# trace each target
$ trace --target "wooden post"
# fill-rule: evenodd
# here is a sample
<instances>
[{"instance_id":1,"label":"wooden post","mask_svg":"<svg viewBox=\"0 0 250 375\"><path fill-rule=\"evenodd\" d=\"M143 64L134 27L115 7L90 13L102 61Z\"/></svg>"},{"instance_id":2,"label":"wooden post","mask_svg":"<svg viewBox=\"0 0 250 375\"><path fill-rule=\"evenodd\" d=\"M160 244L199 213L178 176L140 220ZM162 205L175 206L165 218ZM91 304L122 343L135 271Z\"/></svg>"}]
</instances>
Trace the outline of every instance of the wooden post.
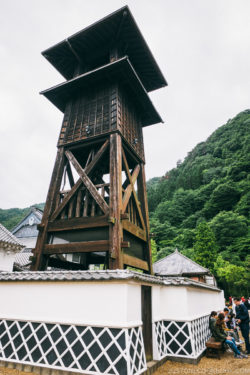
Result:
<instances>
[{"instance_id":1,"label":"wooden post","mask_svg":"<svg viewBox=\"0 0 250 375\"><path fill-rule=\"evenodd\" d=\"M31 270L42 270L46 269L47 260L47 256L43 255L43 249L48 239L48 235L47 231L49 218L55 208L55 206L59 192L65 164L64 147L60 147L58 150L54 167L51 179L49 190L47 196L46 203L42 220L35 249L34 250L34 260L31 266Z\"/></svg>"},{"instance_id":2,"label":"wooden post","mask_svg":"<svg viewBox=\"0 0 250 375\"><path fill-rule=\"evenodd\" d=\"M109 200L110 216L112 218L109 231L110 245L109 256L110 254L109 263L109 269L123 269L123 264L121 244L123 239L123 232L120 218L122 207L122 145L121 136L117 133L110 135L110 196Z\"/></svg>"},{"instance_id":3,"label":"wooden post","mask_svg":"<svg viewBox=\"0 0 250 375\"><path fill-rule=\"evenodd\" d=\"M138 178L137 186L138 190L138 197L141 204L141 208L145 223L146 228L146 235L147 241L145 244L145 257L148 263L149 271L148 273L152 274L153 273L152 266L151 249L151 245L149 233L149 218L148 205L147 198L146 185L145 168L143 163L142 162L140 166L141 166Z\"/></svg>"}]
</instances>

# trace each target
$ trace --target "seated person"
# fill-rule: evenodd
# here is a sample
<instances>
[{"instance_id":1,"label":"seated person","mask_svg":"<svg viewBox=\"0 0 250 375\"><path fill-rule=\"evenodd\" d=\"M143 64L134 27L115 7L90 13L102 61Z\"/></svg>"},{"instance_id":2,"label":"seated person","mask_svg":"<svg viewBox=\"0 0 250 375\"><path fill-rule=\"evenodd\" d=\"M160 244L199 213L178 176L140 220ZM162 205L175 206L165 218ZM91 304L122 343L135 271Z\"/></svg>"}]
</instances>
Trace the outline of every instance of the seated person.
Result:
<instances>
[{"instance_id":1,"label":"seated person","mask_svg":"<svg viewBox=\"0 0 250 375\"><path fill-rule=\"evenodd\" d=\"M212 335L214 327L214 326L216 322L217 317L217 313L216 311L212 311L210 314L209 321L209 328L211 332Z\"/></svg>"},{"instance_id":2,"label":"seated person","mask_svg":"<svg viewBox=\"0 0 250 375\"><path fill-rule=\"evenodd\" d=\"M228 329L230 329L230 321L231 317L229 313L229 309L227 307L225 308L224 309L224 317L225 315L224 321Z\"/></svg>"},{"instance_id":3,"label":"seated person","mask_svg":"<svg viewBox=\"0 0 250 375\"><path fill-rule=\"evenodd\" d=\"M228 332L227 333L228 335L233 337L236 342L236 345L240 345L242 343L239 340L239 336L237 335L237 331L233 331L235 330L231 328L232 314L231 315L228 308L224 308L224 330Z\"/></svg>"},{"instance_id":4,"label":"seated person","mask_svg":"<svg viewBox=\"0 0 250 375\"><path fill-rule=\"evenodd\" d=\"M227 334L224 330L224 313L220 313L217 318L216 322L214 326L212 335L215 339L215 340L224 344L224 343L229 345L232 350L233 350L235 358L241 359L246 358L248 358L247 355L242 354L235 344L235 341L233 337L227 335Z\"/></svg>"}]
</instances>

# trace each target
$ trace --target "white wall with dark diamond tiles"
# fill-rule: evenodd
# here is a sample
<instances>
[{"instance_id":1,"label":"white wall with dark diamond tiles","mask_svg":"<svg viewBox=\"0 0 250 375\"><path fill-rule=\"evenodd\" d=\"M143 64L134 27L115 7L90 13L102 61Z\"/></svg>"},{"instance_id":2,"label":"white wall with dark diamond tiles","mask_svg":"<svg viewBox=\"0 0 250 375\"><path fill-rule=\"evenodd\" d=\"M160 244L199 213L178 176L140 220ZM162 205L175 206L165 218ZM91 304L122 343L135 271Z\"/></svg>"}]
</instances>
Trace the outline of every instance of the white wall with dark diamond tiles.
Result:
<instances>
[{"instance_id":1,"label":"white wall with dark diamond tiles","mask_svg":"<svg viewBox=\"0 0 250 375\"><path fill-rule=\"evenodd\" d=\"M43 367L97 375L103 374L112 375L139 375L147 369L142 331L142 321L141 290L142 285L151 286L152 298L152 335L153 359L157 360L167 357L197 358L205 349L205 343L210 334L208 327L208 315L211 310L220 310L224 306L223 294L219 289L206 287L198 284L190 285L188 281L182 280L188 285L164 285L164 279L123 271L105 271L92 273L87 271L80 273L40 273L24 273L0 274L0 293L1 297L0 312L0 360L28 364ZM109 280L97 279L102 277Z\"/></svg>"}]
</instances>

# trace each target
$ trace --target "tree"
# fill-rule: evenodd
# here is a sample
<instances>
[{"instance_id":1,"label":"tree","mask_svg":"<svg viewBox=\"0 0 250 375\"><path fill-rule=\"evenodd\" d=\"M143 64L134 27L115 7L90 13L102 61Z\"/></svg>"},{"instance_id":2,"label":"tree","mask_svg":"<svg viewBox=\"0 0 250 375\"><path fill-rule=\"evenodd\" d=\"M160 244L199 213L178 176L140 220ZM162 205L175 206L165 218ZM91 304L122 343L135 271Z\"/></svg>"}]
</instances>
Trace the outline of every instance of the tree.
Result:
<instances>
[{"instance_id":1,"label":"tree","mask_svg":"<svg viewBox=\"0 0 250 375\"><path fill-rule=\"evenodd\" d=\"M157 261L171 254L175 251L175 248L173 247L163 247L165 248L161 248L157 253Z\"/></svg>"},{"instance_id":2,"label":"tree","mask_svg":"<svg viewBox=\"0 0 250 375\"><path fill-rule=\"evenodd\" d=\"M210 200L205 204L205 208L204 212L207 219L211 218L215 215L222 210L231 210L235 204L239 201L240 197L240 192L238 188L232 182L224 183L217 186L212 193L211 196Z\"/></svg>"},{"instance_id":3,"label":"tree","mask_svg":"<svg viewBox=\"0 0 250 375\"><path fill-rule=\"evenodd\" d=\"M207 268L213 272L214 270L214 264L216 260L217 254L217 246L214 234L209 225L204 221L198 225L194 244L194 260L201 265L206 268Z\"/></svg>"},{"instance_id":4,"label":"tree","mask_svg":"<svg viewBox=\"0 0 250 375\"><path fill-rule=\"evenodd\" d=\"M176 228L172 227L168 221L163 222L165 223L160 223L158 220L154 219L150 221L151 232L156 245L157 251L164 247L173 245L173 240L176 236Z\"/></svg>"},{"instance_id":5,"label":"tree","mask_svg":"<svg viewBox=\"0 0 250 375\"><path fill-rule=\"evenodd\" d=\"M151 249L152 263L154 263L157 259L157 249L155 241L152 239L151 240Z\"/></svg>"},{"instance_id":6,"label":"tree","mask_svg":"<svg viewBox=\"0 0 250 375\"><path fill-rule=\"evenodd\" d=\"M246 218L232 211L223 211L218 214L210 221L210 225L215 235L218 244L223 251L227 246L232 245L233 242L238 238L246 235L248 231Z\"/></svg>"},{"instance_id":7,"label":"tree","mask_svg":"<svg viewBox=\"0 0 250 375\"><path fill-rule=\"evenodd\" d=\"M238 214L243 215L249 218L250 218L250 191L247 192L247 193L242 196L236 207L236 211ZM250 187L250 186L248 187L249 189Z\"/></svg>"},{"instance_id":8,"label":"tree","mask_svg":"<svg viewBox=\"0 0 250 375\"><path fill-rule=\"evenodd\" d=\"M161 202L158 206L156 210L155 215L161 223L165 222L166 220L170 222L172 226L180 226L183 220L188 216L193 213L194 209L194 193L189 190L185 190L181 188L176 191L172 199Z\"/></svg>"},{"instance_id":9,"label":"tree","mask_svg":"<svg viewBox=\"0 0 250 375\"><path fill-rule=\"evenodd\" d=\"M194 230L186 229L180 229L179 232L178 236L176 237L174 241L177 248L179 248L183 249L192 248L194 243L195 237L195 232Z\"/></svg>"},{"instance_id":10,"label":"tree","mask_svg":"<svg viewBox=\"0 0 250 375\"><path fill-rule=\"evenodd\" d=\"M224 260L220 254L217 258L215 265L215 272L219 282L221 286L225 291L226 296L233 295L238 295L236 294L244 295L247 290L249 278L246 267L242 266L238 266L229 262ZM249 268L249 263L248 266Z\"/></svg>"}]
</instances>

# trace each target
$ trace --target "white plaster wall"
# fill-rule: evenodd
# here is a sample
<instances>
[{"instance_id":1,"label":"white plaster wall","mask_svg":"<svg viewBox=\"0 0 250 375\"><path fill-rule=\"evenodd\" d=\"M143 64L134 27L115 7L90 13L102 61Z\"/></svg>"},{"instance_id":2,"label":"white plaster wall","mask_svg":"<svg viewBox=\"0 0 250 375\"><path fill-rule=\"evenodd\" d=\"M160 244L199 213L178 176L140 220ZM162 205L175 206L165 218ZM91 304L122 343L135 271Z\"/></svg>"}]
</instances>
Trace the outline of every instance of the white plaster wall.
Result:
<instances>
[{"instance_id":1,"label":"white plaster wall","mask_svg":"<svg viewBox=\"0 0 250 375\"><path fill-rule=\"evenodd\" d=\"M69 324L75 324L97 326L126 327L141 324L141 309L140 286L126 283L104 282L66 282L0 282L0 289L1 302L0 307L0 318L54 322Z\"/></svg>"},{"instance_id":2,"label":"white plaster wall","mask_svg":"<svg viewBox=\"0 0 250 375\"><path fill-rule=\"evenodd\" d=\"M214 292L210 290L204 290L196 288L188 288L187 290L188 312L189 316L194 317L198 317L204 315L210 314L212 310L218 311L224 309L223 293L218 292Z\"/></svg>"},{"instance_id":3,"label":"white plaster wall","mask_svg":"<svg viewBox=\"0 0 250 375\"><path fill-rule=\"evenodd\" d=\"M13 266L15 259L16 252L6 249L0 249L0 271L3 271L10 272L13 270Z\"/></svg>"},{"instance_id":4,"label":"white plaster wall","mask_svg":"<svg viewBox=\"0 0 250 375\"><path fill-rule=\"evenodd\" d=\"M180 320L184 319L188 316L187 303L187 292L186 287L162 286L153 286L152 291L152 320L154 321L163 320L161 319Z\"/></svg>"},{"instance_id":5,"label":"white plaster wall","mask_svg":"<svg viewBox=\"0 0 250 375\"><path fill-rule=\"evenodd\" d=\"M141 317L141 285L139 284L127 284L127 321L130 322L136 322L138 323L133 325L138 325L142 324Z\"/></svg>"},{"instance_id":6,"label":"white plaster wall","mask_svg":"<svg viewBox=\"0 0 250 375\"><path fill-rule=\"evenodd\" d=\"M208 290L208 289L174 286L152 286L152 318L153 322L161 320L191 320L209 314L213 310L221 310L224 306L224 297L223 292Z\"/></svg>"},{"instance_id":7,"label":"white plaster wall","mask_svg":"<svg viewBox=\"0 0 250 375\"><path fill-rule=\"evenodd\" d=\"M37 239L37 237L18 237L18 240L27 248L35 248Z\"/></svg>"}]
</instances>

